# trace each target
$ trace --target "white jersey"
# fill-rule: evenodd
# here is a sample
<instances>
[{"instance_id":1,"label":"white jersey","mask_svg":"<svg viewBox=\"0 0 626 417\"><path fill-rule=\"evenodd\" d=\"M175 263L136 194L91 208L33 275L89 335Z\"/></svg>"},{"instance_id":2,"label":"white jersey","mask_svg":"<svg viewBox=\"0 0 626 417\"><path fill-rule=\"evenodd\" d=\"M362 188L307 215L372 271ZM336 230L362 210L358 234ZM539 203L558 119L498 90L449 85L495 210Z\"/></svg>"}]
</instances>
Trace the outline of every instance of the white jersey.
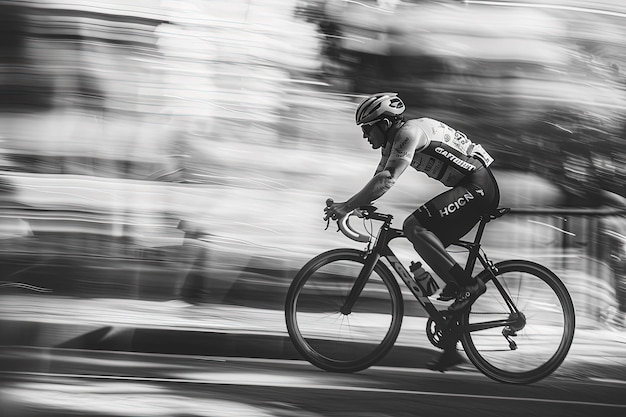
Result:
<instances>
[{"instance_id":1,"label":"white jersey","mask_svg":"<svg viewBox=\"0 0 626 417\"><path fill-rule=\"evenodd\" d=\"M447 186L455 186L464 178L483 166L488 166L493 162L493 158L479 145L469 140L466 135L436 120L428 118L408 120L400 129L392 142L388 143L382 151L383 155L383 164L391 158L409 159L411 167L425 173L430 177L438 180Z\"/></svg>"}]
</instances>

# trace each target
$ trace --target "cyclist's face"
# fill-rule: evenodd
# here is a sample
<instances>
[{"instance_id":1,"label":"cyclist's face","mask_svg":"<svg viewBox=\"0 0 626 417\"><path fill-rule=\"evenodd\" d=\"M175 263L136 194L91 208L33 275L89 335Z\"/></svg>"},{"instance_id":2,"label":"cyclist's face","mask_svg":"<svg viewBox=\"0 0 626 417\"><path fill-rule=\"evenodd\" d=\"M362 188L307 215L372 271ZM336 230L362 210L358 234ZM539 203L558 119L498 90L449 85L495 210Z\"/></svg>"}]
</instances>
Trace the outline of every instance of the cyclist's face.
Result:
<instances>
[{"instance_id":1,"label":"cyclist's face","mask_svg":"<svg viewBox=\"0 0 626 417\"><path fill-rule=\"evenodd\" d=\"M384 144L385 140L384 135L386 133L382 129L380 121L369 124L362 124L361 127L363 134L363 138L366 138L371 145L372 145L373 149L378 149Z\"/></svg>"}]
</instances>

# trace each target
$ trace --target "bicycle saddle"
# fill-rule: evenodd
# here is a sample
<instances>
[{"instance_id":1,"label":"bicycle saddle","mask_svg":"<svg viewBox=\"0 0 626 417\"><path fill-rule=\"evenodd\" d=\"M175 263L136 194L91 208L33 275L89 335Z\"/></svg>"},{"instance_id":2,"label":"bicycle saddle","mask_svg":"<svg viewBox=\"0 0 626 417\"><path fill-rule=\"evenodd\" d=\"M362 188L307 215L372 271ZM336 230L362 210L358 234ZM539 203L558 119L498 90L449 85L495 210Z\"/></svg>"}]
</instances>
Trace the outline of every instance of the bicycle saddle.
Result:
<instances>
[{"instance_id":1,"label":"bicycle saddle","mask_svg":"<svg viewBox=\"0 0 626 417\"><path fill-rule=\"evenodd\" d=\"M490 218L492 219L496 219L503 216L511 211L511 209L509 208L504 207L500 207L498 208L497 208L489 214Z\"/></svg>"}]
</instances>

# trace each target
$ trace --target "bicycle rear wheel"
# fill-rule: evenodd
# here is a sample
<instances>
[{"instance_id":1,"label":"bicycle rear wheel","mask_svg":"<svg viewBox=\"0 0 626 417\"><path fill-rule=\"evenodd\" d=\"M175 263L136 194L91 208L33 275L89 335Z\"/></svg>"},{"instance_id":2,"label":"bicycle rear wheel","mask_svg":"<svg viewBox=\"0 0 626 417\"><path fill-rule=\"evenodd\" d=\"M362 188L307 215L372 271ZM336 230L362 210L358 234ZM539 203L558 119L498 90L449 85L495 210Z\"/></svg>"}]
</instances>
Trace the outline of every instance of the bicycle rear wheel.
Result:
<instances>
[{"instance_id":1,"label":"bicycle rear wheel","mask_svg":"<svg viewBox=\"0 0 626 417\"><path fill-rule=\"evenodd\" d=\"M389 270L382 262L378 261L375 266L354 306L349 314L343 314L341 310L348 295L365 263L362 252L351 249L337 249L320 254L307 263L297 274L289 289L285 304L285 313L287 328L291 339L296 348L309 362L322 369L335 372L354 372L362 370L376 363L391 349L399 333L403 316L403 302L401 292L397 282Z\"/></svg>"},{"instance_id":2,"label":"bicycle rear wheel","mask_svg":"<svg viewBox=\"0 0 626 417\"><path fill-rule=\"evenodd\" d=\"M487 292L479 297L462 319L464 331L461 340L467 355L474 365L488 377L501 382L517 384L528 384L546 377L556 370L566 357L573 340L575 325L575 313L571 298L565 286L557 276L546 268L533 262L522 260L510 260L496 264L497 272L496 277L490 280L491 274L487 269L477 276L487 283Z\"/></svg>"}]
</instances>

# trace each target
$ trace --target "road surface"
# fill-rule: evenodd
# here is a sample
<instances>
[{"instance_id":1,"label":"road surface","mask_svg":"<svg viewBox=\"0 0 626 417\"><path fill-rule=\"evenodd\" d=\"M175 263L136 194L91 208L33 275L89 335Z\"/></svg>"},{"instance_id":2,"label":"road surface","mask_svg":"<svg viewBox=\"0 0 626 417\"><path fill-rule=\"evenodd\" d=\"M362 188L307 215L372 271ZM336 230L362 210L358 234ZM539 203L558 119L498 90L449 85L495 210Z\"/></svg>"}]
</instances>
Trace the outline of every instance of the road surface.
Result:
<instances>
[{"instance_id":1,"label":"road surface","mask_svg":"<svg viewBox=\"0 0 626 417\"><path fill-rule=\"evenodd\" d=\"M514 386L494 382L469 367L443 374L420 369L407 369L392 367L374 367L357 374L335 374L321 371L304 361L168 355L62 349L19 348L5 348L0 352L3 385L2 392L4 415L16 417L119 416L217 417L312 416L338 417L349 416L437 416L460 412L467 416L587 416L592 415L623 416L626 411L625 381L575 377L571 375L556 376L529 386Z\"/></svg>"}]
</instances>

